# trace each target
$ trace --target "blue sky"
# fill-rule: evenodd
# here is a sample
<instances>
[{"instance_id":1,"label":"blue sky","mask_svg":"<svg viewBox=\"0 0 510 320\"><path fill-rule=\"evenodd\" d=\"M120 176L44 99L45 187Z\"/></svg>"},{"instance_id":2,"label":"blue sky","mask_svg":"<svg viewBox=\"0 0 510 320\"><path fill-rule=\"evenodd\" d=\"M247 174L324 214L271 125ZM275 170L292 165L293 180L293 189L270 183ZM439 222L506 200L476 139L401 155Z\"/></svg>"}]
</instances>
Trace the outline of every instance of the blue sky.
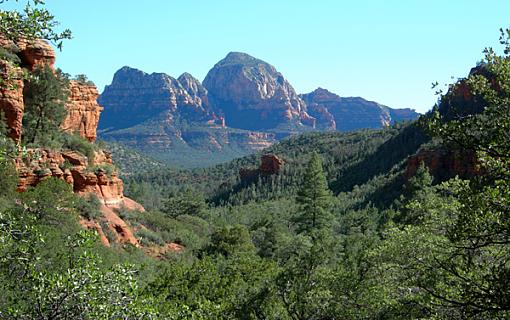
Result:
<instances>
[{"instance_id":1,"label":"blue sky","mask_svg":"<svg viewBox=\"0 0 510 320\"><path fill-rule=\"evenodd\" d=\"M74 39L64 43L63 51L57 56L57 66L72 74L85 74L97 84L100 92L111 82L114 72L126 64L147 72L164 72L176 77L187 71L202 80L213 65L231 51L245 52L273 64L289 81L299 93L307 93L318 87L326 88L342 96L359 96L394 107L410 107L424 113L438 100L431 88L431 82L450 83L454 79L466 76L472 66L483 57L482 50L489 46L498 47L499 27L510 27L510 0L484 0L367 0L363 1L319 0L260 0L254 1L228 0L148 0L144 1L124 0L95 0L79 1L47 0L46 5L64 27L72 29Z\"/></svg>"}]
</instances>

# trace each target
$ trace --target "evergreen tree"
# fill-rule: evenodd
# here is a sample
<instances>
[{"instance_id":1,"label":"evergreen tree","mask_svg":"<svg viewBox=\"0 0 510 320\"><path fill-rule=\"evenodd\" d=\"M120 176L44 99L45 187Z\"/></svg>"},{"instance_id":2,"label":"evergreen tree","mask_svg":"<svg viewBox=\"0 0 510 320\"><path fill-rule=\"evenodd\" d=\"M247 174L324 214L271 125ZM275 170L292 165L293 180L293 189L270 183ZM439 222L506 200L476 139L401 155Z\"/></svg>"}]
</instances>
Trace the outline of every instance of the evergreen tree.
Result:
<instances>
[{"instance_id":1,"label":"evergreen tree","mask_svg":"<svg viewBox=\"0 0 510 320\"><path fill-rule=\"evenodd\" d=\"M314 152L308 164L301 188L298 192L296 200L300 207L298 214L293 219L297 226L297 233L311 234L315 230L321 229L329 225L331 216L329 209L332 201L331 192L328 187L325 175L322 166L322 160L318 153Z\"/></svg>"},{"instance_id":2,"label":"evergreen tree","mask_svg":"<svg viewBox=\"0 0 510 320\"><path fill-rule=\"evenodd\" d=\"M23 118L23 143L36 143L46 146L59 137L60 133L60 126L66 114L65 103L67 99L67 80L59 73L56 74L48 65L35 70L24 88L25 110Z\"/></svg>"}]
</instances>

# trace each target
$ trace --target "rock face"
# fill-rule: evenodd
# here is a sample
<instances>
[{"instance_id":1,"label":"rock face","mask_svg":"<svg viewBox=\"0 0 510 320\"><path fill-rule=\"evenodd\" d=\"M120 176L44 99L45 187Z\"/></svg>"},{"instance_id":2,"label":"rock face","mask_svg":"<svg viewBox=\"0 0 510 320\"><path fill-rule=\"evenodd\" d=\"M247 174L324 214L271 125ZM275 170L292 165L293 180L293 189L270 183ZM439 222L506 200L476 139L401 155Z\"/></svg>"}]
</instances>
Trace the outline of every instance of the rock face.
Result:
<instances>
[{"instance_id":1,"label":"rock face","mask_svg":"<svg viewBox=\"0 0 510 320\"><path fill-rule=\"evenodd\" d=\"M148 74L139 70L127 67L123 67L115 73L112 84L106 87L98 100L99 104L105 107L104 111L99 123L99 128L110 130L125 128L140 124L147 120L157 117L164 120L170 124L180 120L208 122L222 121L211 111L207 96L207 91L197 80L187 73L183 74L177 79L163 73Z\"/></svg>"},{"instance_id":2,"label":"rock face","mask_svg":"<svg viewBox=\"0 0 510 320\"><path fill-rule=\"evenodd\" d=\"M120 243L127 243L140 246L130 227L118 216L114 210L123 207L133 210L144 211L143 207L130 199L123 196L123 182L117 176L110 154L104 151L96 151L92 160L76 151L55 151L39 148L28 150L15 159L16 168L19 175L18 191L22 192L31 186L35 186L43 180L52 177L63 180L72 186L74 193L81 195L94 194L101 202L101 210L103 214L101 221L107 224L109 230L115 237L114 241ZM77 133L91 142L96 140L96 131L100 114L102 109L96 101L98 94L96 87L92 85L71 81L69 100L66 106L68 113L61 126L62 130L73 133ZM11 62L0 60L0 74L4 83L0 88L0 110L5 115L10 137L18 143L21 137L22 121L24 109L22 71L20 67L14 67ZM0 46L7 48L13 54L17 54L21 66L30 72L36 68L47 65L53 69L55 60L55 53L47 42L39 40L33 42L21 41L15 43L0 38ZM105 245L109 245L109 241L100 225L95 221L82 220L80 223L87 228L96 230Z\"/></svg>"},{"instance_id":3,"label":"rock face","mask_svg":"<svg viewBox=\"0 0 510 320\"><path fill-rule=\"evenodd\" d=\"M71 185L75 193L83 196L91 194L95 195L101 202L102 219L116 238L115 243L129 243L138 247L139 244L130 227L118 216L114 210L123 207L133 210L144 211L143 207L132 200L123 196L123 181L117 177L117 173L112 167L112 161L110 155L103 151L96 152L93 161L89 161L84 155L75 151L65 151L57 152L46 149L28 149L27 154L16 159L16 165L19 175L18 191L22 192L31 186L35 186L43 180L52 177L64 180ZM81 220L81 223L84 227L98 231L101 241L106 245L110 244L103 231L96 221ZM113 170L109 172L103 168L109 167ZM93 172L91 168L96 168Z\"/></svg>"},{"instance_id":4,"label":"rock face","mask_svg":"<svg viewBox=\"0 0 510 320\"><path fill-rule=\"evenodd\" d=\"M264 154L261 158L261 162L258 168L241 168L239 171L241 182L246 183L250 183L255 181L258 177L263 176L268 176L276 174L280 171L284 163L282 159L277 156L273 154Z\"/></svg>"},{"instance_id":5,"label":"rock face","mask_svg":"<svg viewBox=\"0 0 510 320\"><path fill-rule=\"evenodd\" d=\"M12 64L6 61L0 60L0 77L3 79L8 79L5 83L5 85L0 85L0 112L5 118L6 123L9 130L9 135L14 141L19 142L21 137L22 121L24 109L23 94L23 82L21 79L21 69L13 66Z\"/></svg>"},{"instance_id":6,"label":"rock face","mask_svg":"<svg viewBox=\"0 0 510 320\"><path fill-rule=\"evenodd\" d=\"M478 164L475 153L470 151L463 151L463 152L444 149L434 149L432 150L423 150L408 158L405 174L407 178L413 177L422 162L428 168L430 173L438 180L443 181L458 176L461 178L471 178L481 173Z\"/></svg>"},{"instance_id":7,"label":"rock face","mask_svg":"<svg viewBox=\"0 0 510 320\"><path fill-rule=\"evenodd\" d=\"M283 124L306 122L307 125L314 126L314 119L306 113L306 106L286 79L272 65L243 53L231 52L210 70L203 83L209 92L211 102L215 111L225 117L226 126L251 130L261 130L274 128Z\"/></svg>"},{"instance_id":8,"label":"rock face","mask_svg":"<svg viewBox=\"0 0 510 320\"><path fill-rule=\"evenodd\" d=\"M84 195L85 194L94 193L105 205L115 205L120 204L123 200L123 183L118 177L112 166L112 160L108 153L101 151L95 153L94 160L89 161L87 157L76 151L54 151L47 149L28 149L26 154L16 159L16 165L20 177L18 187L18 191L24 191L30 186L35 186L41 181L51 176L65 181L72 185L75 193ZM107 173L104 168L111 168L113 172ZM92 171L92 168L97 168Z\"/></svg>"},{"instance_id":9,"label":"rock face","mask_svg":"<svg viewBox=\"0 0 510 320\"><path fill-rule=\"evenodd\" d=\"M91 142L96 141L96 130L98 125L100 114L103 109L97 102L98 94L97 88L93 85L82 83L75 81L70 81L69 89L70 93L66 107L68 113L61 126L64 131L72 133L77 133Z\"/></svg>"},{"instance_id":10,"label":"rock face","mask_svg":"<svg viewBox=\"0 0 510 320\"><path fill-rule=\"evenodd\" d=\"M100 113L102 109L97 103L97 99L99 95L95 86L77 82L78 81L70 81L69 91L69 100L66 106L68 114L62 125L62 129L67 132L78 133L83 137L92 142L96 140L96 131ZM0 86L0 109L4 114L6 119L7 125L10 130L10 137L18 143L21 137L22 119L24 110L23 99L23 90L24 84L21 78L22 69L14 66L10 63L6 61L0 61L0 71L2 79L8 79L7 86ZM54 68L55 58L55 52L47 42L42 40L37 40L32 42L22 41L15 43L0 38L0 46L7 48L13 52L17 52L22 67L26 68L30 71L42 66L47 65L52 69Z\"/></svg>"},{"instance_id":11,"label":"rock face","mask_svg":"<svg viewBox=\"0 0 510 320\"><path fill-rule=\"evenodd\" d=\"M17 45L20 51L18 55L19 55L22 61L22 66L28 68L29 70L33 70L38 67L43 67L46 65L50 66L53 70L56 57L55 52L49 43L43 40L36 40L34 41L20 41Z\"/></svg>"},{"instance_id":12,"label":"rock face","mask_svg":"<svg viewBox=\"0 0 510 320\"><path fill-rule=\"evenodd\" d=\"M322 88L319 88L308 94L300 95L307 105L309 114L317 118L317 127L322 129L329 130L348 131L363 128L381 128L397 121L412 120L416 119L420 115L411 109L392 109L386 106L358 97L341 97Z\"/></svg>"},{"instance_id":13,"label":"rock face","mask_svg":"<svg viewBox=\"0 0 510 320\"><path fill-rule=\"evenodd\" d=\"M261 163L259 169L260 173L264 175L270 175L275 174L279 172L284 163L282 159L277 156L273 154L266 154L261 157Z\"/></svg>"},{"instance_id":14,"label":"rock face","mask_svg":"<svg viewBox=\"0 0 510 320\"><path fill-rule=\"evenodd\" d=\"M6 39L0 34L0 46L16 53L19 57L21 61L21 67L27 68L31 71L38 67L42 67L46 65L50 66L53 70L56 57L55 52L51 46L47 41L38 39L33 41L21 40L16 42Z\"/></svg>"}]
</instances>

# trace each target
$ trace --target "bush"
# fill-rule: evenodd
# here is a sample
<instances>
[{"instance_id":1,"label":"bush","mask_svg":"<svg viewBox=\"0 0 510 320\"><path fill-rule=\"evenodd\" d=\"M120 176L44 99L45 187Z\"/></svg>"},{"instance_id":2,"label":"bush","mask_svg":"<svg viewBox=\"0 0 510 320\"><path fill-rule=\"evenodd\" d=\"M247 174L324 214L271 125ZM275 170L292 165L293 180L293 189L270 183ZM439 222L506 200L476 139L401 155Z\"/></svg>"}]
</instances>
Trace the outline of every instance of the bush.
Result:
<instances>
[{"instance_id":1,"label":"bush","mask_svg":"<svg viewBox=\"0 0 510 320\"><path fill-rule=\"evenodd\" d=\"M141 244L146 246L149 245L153 244L160 245L164 245L165 241L162 239L160 235L150 230L143 228L142 228L135 232L136 237L139 238Z\"/></svg>"},{"instance_id":2,"label":"bush","mask_svg":"<svg viewBox=\"0 0 510 320\"><path fill-rule=\"evenodd\" d=\"M16 53L12 51L2 47L0 47L0 60L5 60L13 63L17 65L19 65L21 62L20 58L16 55Z\"/></svg>"},{"instance_id":3,"label":"bush","mask_svg":"<svg viewBox=\"0 0 510 320\"><path fill-rule=\"evenodd\" d=\"M115 166L111 164L100 164L102 165L97 165L89 167L88 170L95 173L97 176L101 171L104 172L105 172L108 177L111 177L115 171Z\"/></svg>"},{"instance_id":4,"label":"bush","mask_svg":"<svg viewBox=\"0 0 510 320\"><path fill-rule=\"evenodd\" d=\"M78 213L83 217L89 220L95 219L101 216L102 214L100 210L101 202L98 197L94 194L90 194L84 197L77 197L77 200L75 204L75 207Z\"/></svg>"},{"instance_id":5,"label":"bush","mask_svg":"<svg viewBox=\"0 0 510 320\"><path fill-rule=\"evenodd\" d=\"M74 151L80 152L88 158L89 164L94 160L95 149L93 144L87 140L76 134L63 134L63 142L62 149L68 149Z\"/></svg>"}]
</instances>

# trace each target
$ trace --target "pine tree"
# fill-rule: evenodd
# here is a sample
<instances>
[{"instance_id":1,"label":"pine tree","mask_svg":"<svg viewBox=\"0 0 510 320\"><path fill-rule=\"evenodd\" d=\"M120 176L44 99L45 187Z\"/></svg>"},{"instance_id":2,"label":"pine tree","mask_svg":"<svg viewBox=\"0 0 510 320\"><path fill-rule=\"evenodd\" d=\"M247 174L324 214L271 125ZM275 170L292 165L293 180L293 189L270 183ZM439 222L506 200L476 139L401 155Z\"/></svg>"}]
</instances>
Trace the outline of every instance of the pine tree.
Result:
<instances>
[{"instance_id":1,"label":"pine tree","mask_svg":"<svg viewBox=\"0 0 510 320\"><path fill-rule=\"evenodd\" d=\"M300 233L310 234L317 230L323 229L324 227L328 226L331 216L329 209L331 205L331 192L328 187L325 175L323 170L321 157L314 151L308 164L301 188L298 192L296 201L300 205L300 209L298 213L293 219L297 226L297 232Z\"/></svg>"},{"instance_id":2,"label":"pine tree","mask_svg":"<svg viewBox=\"0 0 510 320\"><path fill-rule=\"evenodd\" d=\"M65 103L67 99L67 80L64 75L54 73L48 65L35 70L24 88L25 110L23 120L23 143L35 143L47 146L52 141L56 139L60 133L60 126L66 115Z\"/></svg>"}]
</instances>

